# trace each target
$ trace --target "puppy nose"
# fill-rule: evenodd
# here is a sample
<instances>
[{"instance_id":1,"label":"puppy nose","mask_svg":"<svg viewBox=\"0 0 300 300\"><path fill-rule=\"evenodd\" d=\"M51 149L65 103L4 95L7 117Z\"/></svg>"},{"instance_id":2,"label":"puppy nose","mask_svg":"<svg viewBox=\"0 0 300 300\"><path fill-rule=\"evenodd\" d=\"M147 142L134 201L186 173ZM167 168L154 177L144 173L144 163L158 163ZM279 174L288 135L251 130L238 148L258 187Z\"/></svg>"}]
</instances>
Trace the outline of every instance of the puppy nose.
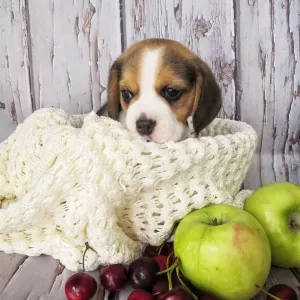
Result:
<instances>
[{"instance_id":1,"label":"puppy nose","mask_svg":"<svg viewBox=\"0 0 300 300\"><path fill-rule=\"evenodd\" d=\"M153 131L156 124L156 122L150 119L140 119L136 121L136 128L138 132L142 135L150 135Z\"/></svg>"}]
</instances>

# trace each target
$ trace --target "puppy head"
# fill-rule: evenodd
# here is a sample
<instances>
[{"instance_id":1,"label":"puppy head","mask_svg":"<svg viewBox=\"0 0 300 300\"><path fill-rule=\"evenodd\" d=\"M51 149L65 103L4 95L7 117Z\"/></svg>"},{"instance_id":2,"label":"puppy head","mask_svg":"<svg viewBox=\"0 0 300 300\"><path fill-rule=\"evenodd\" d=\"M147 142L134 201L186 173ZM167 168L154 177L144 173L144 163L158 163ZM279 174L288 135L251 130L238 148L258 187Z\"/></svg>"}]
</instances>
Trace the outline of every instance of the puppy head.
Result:
<instances>
[{"instance_id":1,"label":"puppy head","mask_svg":"<svg viewBox=\"0 0 300 300\"><path fill-rule=\"evenodd\" d=\"M210 69L198 56L178 42L164 39L149 39L137 43L128 48L113 64L109 75L108 88L108 116L118 120L121 109L126 112L125 122L128 129L141 135L147 140L151 140L158 143L163 143L167 141L178 141L182 138L188 117L192 116L194 128L196 135L215 118L221 107L221 95L220 90Z\"/></svg>"}]
</instances>

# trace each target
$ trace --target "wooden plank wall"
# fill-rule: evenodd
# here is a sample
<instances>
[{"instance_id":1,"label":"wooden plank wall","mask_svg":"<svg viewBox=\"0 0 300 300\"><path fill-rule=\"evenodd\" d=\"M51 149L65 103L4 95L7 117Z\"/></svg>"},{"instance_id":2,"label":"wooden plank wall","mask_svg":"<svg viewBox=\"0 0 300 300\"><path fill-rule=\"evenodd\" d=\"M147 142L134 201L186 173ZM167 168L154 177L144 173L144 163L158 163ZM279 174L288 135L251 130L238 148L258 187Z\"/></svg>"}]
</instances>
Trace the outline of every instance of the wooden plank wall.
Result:
<instances>
[{"instance_id":1,"label":"wooden plank wall","mask_svg":"<svg viewBox=\"0 0 300 300\"><path fill-rule=\"evenodd\" d=\"M208 1L190 0L76 0L70 1L48 0L0 0L0 141L7 137L19 123L33 111L41 107L59 107L74 113L84 113L93 109L97 110L106 100L106 90L108 70L114 59L129 45L138 40L153 37L164 37L177 40L188 46L204 59L212 68L222 89L224 103L220 117L246 121L253 125L259 135L259 145L245 184L246 188L256 188L263 184L275 181L289 181L300 184L300 39L300 0L212 0Z\"/></svg>"}]
</instances>

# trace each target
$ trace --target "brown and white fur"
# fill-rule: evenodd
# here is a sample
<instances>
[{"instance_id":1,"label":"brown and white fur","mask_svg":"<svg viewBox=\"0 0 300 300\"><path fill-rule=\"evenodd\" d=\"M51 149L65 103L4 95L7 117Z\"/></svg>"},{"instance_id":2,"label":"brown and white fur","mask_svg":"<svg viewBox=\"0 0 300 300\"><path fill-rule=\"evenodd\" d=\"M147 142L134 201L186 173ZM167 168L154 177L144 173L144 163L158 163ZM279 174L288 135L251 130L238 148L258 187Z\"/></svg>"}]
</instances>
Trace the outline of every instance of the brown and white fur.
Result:
<instances>
[{"instance_id":1,"label":"brown and white fur","mask_svg":"<svg viewBox=\"0 0 300 300\"><path fill-rule=\"evenodd\" d=\"M135 132L147 140L159 143L170 141L179 141L187 137L187 119L191 116L194 129L196 135L216 117L221 107L221 92L211 71L207 64L200 59L197 55L181 44L173 40L161 39L148 39L136 43L129 47L112 65L109 76L107 93L108 99L107 104L108 116L123 123L130 131Z\"/></svg>"}]
</instances>

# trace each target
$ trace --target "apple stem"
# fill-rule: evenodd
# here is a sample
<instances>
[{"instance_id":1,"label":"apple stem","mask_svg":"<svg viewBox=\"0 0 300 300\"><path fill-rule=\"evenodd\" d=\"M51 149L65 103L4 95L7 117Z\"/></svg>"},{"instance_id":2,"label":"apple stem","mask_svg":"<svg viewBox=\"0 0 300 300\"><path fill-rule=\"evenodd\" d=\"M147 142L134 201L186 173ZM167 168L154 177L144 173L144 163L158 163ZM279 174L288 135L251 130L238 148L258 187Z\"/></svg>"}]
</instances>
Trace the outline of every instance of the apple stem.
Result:
<instances>
[{"instance_id":1,"label":"apple stem","mask_svg":"<svg viewBox=\"0 0 300 300\"><path fill-rule=\"evenodd\" d=\"M274 299L278 300L282 300L281 299L273 295L264 289L264 288L257 285L255 286L260 289L262 292L271 297Z\"/></svg>"},{"instance_id":2,"label":"apple stem","mask_svg":"<svg viewBox=\"0 0 300 300\"><path fill-rule=\"evenodd\" d=\"M212 225L218 225L217 218L213 218L212 221Z\"/></svg>"},{"instance_id":3,"label":"apple stem","mask_svg":"<svg viewBox=\"0 0 300 300\"><path fill-rule=\"evenodd\" d=\"M300 225L298 224L297 223L295 220L292 220L290 223L291 228L295 231L298 232L300 229Z\"/></svg>"},{"instance_id":4,"label":"apple stem","mask_svg":"<svg viewBox=\"0 0 300 300\"><path fill-rule=\"evenodd\" d=\"M180 272L180 267L178 266L177 265L176 270L177 277L180 283L183 287L193 298L197 300L198 299L196 295L194 295L194 293L189 289L181 278L180 275L179 270Z\"/></svg>"},{"instance_id":5,"label":"apple stem","mask_svg":"<svg viewBox=\"0 0 300 300\"><path fill-rule=\"evenodd\" d=\"M162 271L156 273L156 275L160 275L171 271L176 268L179 264L180 262L179 258L176 258L176 259L173 265L169 267Z\"/></svg>"}]
</instances>

